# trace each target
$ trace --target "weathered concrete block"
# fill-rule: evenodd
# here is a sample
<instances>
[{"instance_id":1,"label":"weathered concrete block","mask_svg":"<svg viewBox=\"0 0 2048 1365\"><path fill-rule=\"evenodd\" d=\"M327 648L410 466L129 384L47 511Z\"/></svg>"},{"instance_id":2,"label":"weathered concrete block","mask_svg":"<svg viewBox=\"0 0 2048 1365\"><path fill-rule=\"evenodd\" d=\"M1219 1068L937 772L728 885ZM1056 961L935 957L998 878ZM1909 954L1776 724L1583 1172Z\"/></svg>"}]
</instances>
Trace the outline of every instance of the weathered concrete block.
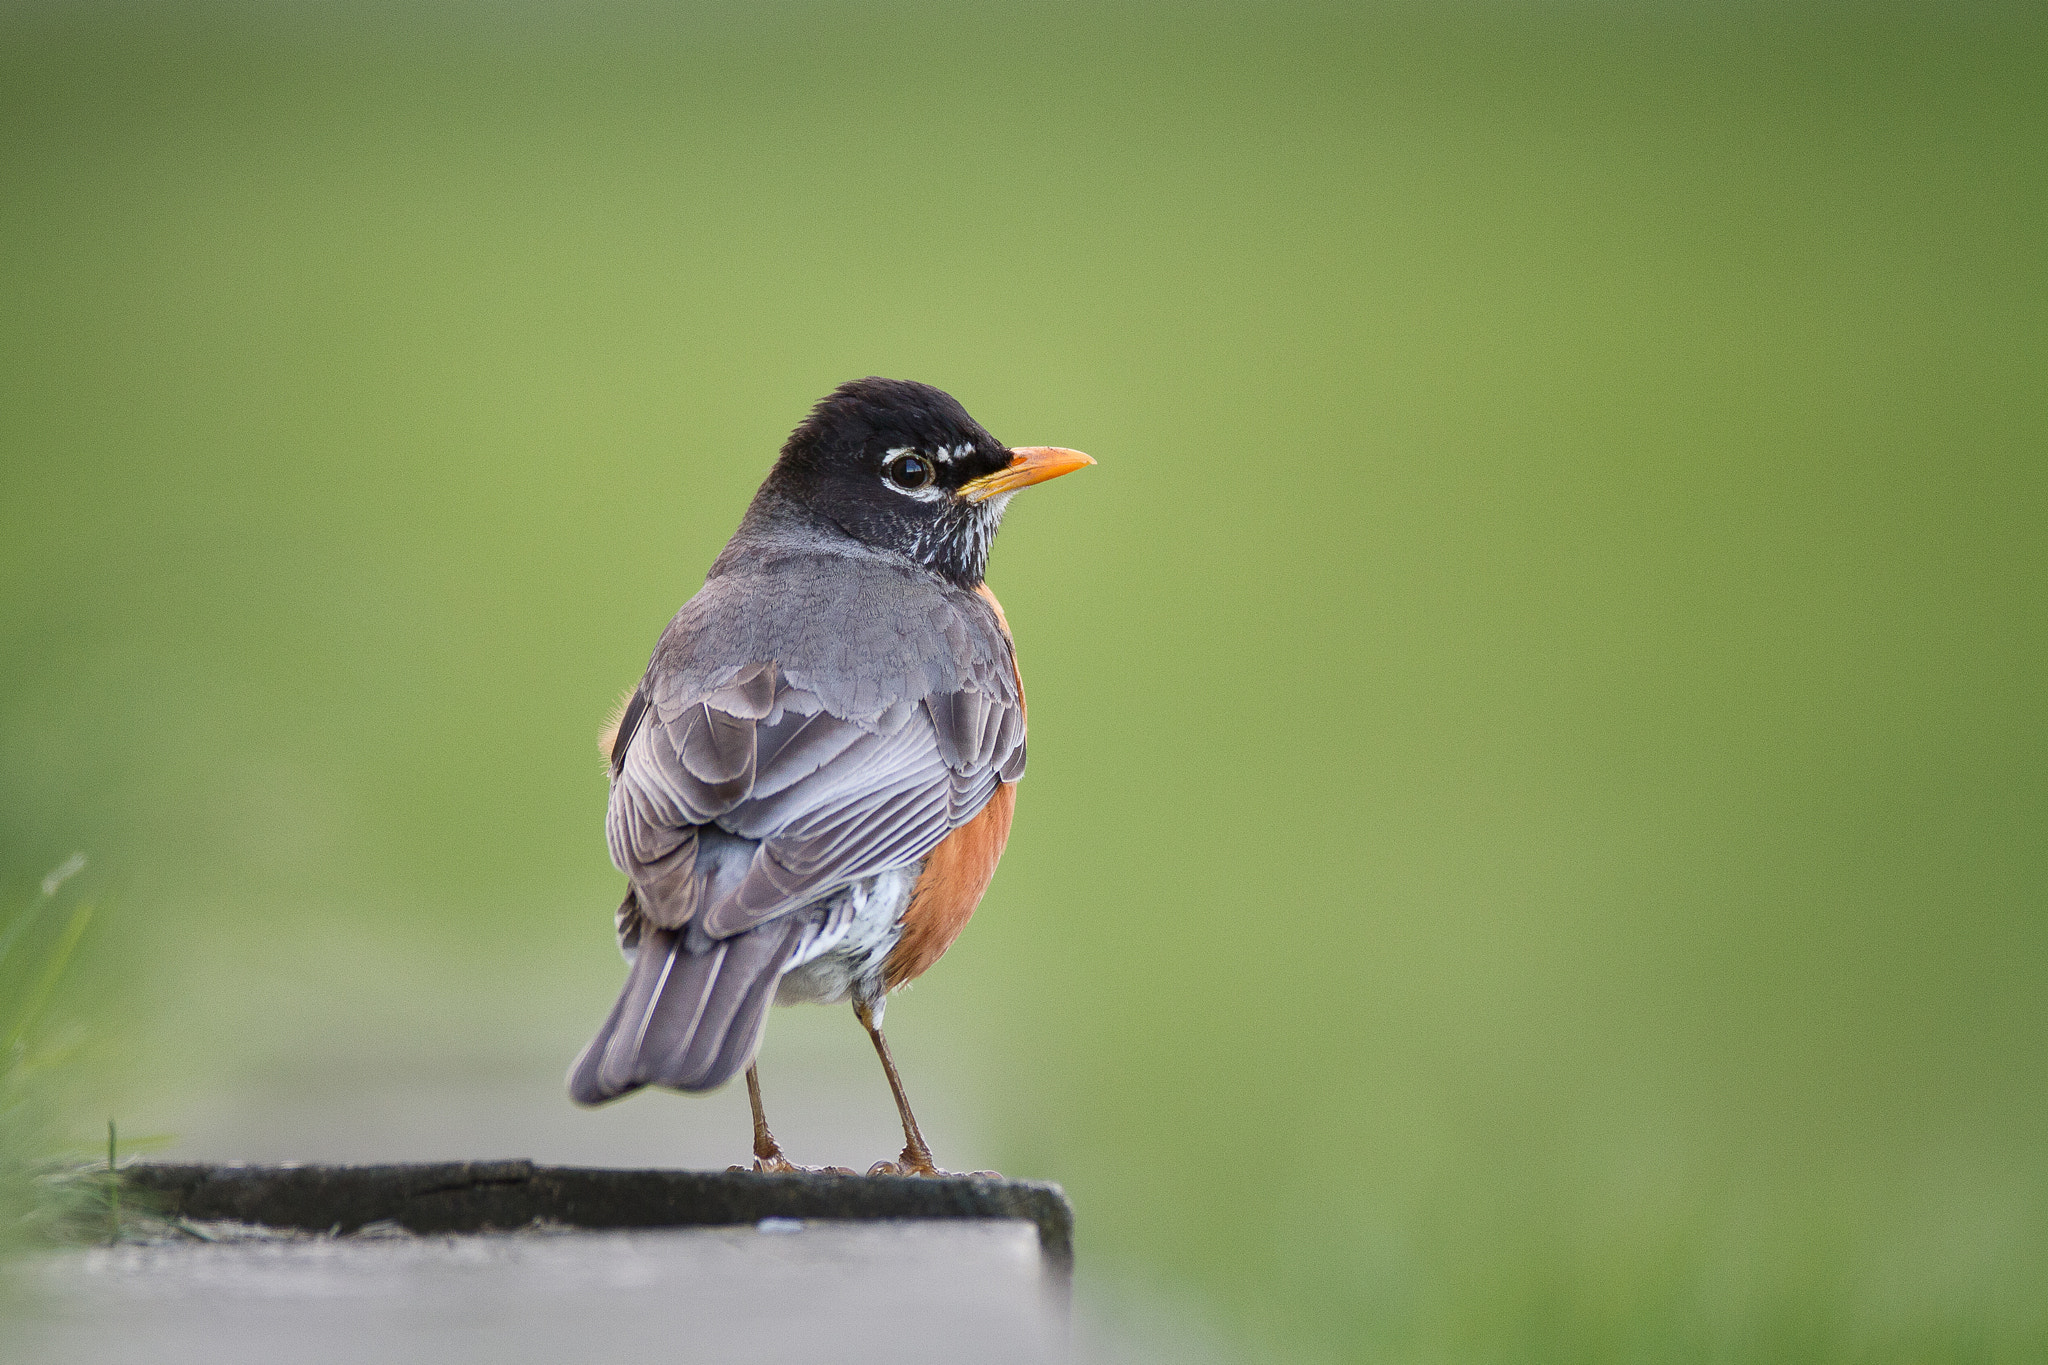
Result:
<instances>
[{"instance_id":1,"label":"weathered concrete block","mask_svg":"<svg viewBox=\"0 0 2048 1365\"><path fill-rule=\"evenodd\" d=\"M352 1232L372 1223L390 1223L421 1234L519 1229L539 1222L593 1230L758 1224L763 1219L826 1220L1022 1219L1035 1225L1048 1268L1063 1279L1072 1273L1072 1206L1056 1184L995 1179L610 1169L547 1166L513 1161L354 1166L137 1164L125 1169L123 1185L166 1215L202 1221L222 1220L315 1232Z\"/></svg>"}]
</instances>

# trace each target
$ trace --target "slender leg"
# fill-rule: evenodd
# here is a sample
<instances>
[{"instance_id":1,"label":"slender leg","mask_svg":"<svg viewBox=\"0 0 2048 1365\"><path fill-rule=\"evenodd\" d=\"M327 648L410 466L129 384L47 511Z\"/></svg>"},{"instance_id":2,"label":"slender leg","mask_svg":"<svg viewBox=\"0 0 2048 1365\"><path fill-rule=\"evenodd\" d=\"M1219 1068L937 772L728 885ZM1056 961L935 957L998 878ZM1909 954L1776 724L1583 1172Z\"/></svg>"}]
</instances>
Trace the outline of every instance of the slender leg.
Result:
<instances>
[{"instance_id":1,"label":"slender leg","mask_svg":"<svg viewBox=\"0 0 2048 1365\"><path fill-rule=\"evenodd\" d=\"M826 1172L853 1175L851 1169L839 1167L804 1167L793 1164L787 1159L766 1123L756 1065L750 1063L745 1074L753 1122L753 1148L755 1160L751 1169L758 1173L786 1174ZM750 1168L732 1166L729 1171L743 1171Z\"/></svg>"},{"instance_id":2,"label":"slender leg","mask_svg":"<svg viewBox=\"0 0 2048 1365\"><path fill-rule=\"evenodd\" d=\"M870 1036L883 1066L904 1130L907 1145L896 1162L877 1162L868 1173L872 1175L890 1174L935 1177L951 1174L937 1168L916 1121L886 1040L868 1002L856 998L853 1004L857 1017ZM977 1176L996 1177L996 1172L983 1171L972 1173Z\"/></svg>"},{"instance_id":3,"label":"slender leg","mask_svg":"<svg viewBox=\"0 0 2048 1365\"><path fill-rule=\"evenodd\" d=\"M745 1075L753 1122L753 1148L757 1169L789 1169L790 1165L766 1122L756 1064L749 1063Z\"/></svg>"}]
</instances>

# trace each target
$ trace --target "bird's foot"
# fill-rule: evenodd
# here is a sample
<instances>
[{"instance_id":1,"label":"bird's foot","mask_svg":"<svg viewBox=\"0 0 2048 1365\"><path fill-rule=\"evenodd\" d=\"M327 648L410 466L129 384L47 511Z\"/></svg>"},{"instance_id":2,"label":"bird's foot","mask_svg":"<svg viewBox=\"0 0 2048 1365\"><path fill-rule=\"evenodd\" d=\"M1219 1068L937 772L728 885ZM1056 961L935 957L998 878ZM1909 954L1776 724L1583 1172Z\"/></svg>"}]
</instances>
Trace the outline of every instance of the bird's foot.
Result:
<instances>
[{"instance_id":1,"label":"bird's foot","mask_svg":"<svg viewBox=\"0 0 2048 1365\"><path fill-rule=\"evenodd\" d=\"M729 1173L794 1174L816 1174L855 1175L853 1169L841 1166L807 1166L791 1163L779 1150L766 1156L757 1155L751 1166L733 1165L727 1168Z\"/></svg>"},{"instance_id":2,"label":"bird's foot","mask_svg":"<svg viewBox=\"0 0 2048 1365\"><path fill-rule=\"evenodd\" d=\"M966 1173L950 1172L937 1168L928 1151L907 1147L897 1160L876 1162L866 1173L871 1176L886 1175L912 1176L930 1178L957 1178L964 1175L973 1178L1001 1179L1000 1173L986 1170Z\"/></svg>"}]
</instances>

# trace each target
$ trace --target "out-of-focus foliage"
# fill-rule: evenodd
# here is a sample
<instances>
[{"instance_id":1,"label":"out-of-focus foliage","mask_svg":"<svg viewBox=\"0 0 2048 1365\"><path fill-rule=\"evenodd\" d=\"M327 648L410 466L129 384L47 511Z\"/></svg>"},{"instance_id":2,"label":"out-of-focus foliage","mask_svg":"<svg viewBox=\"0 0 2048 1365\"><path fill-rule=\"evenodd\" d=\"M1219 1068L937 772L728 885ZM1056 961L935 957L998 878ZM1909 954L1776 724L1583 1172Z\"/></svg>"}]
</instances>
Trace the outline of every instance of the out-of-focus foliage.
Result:
<instances>
[{"instance_id":1,"label":"out-of-focus foliage","mask_svg":"<svg viewBox=\"0 0 2048 1365\"><path fill-rule=\"evenodd\" d=\"M86 1036L77 1018L67 1018L64 1006L77 1004L69 987L79 949L94 919L94 903L67 886L86 866L84 855L73 855L48 873L34 893L12 906L0 922L0 1253L74 1235L102 1208L105 1182L81 1179L66 1158L57 1129L67 1071L75 1067Z\"/></svg>"},{"instance_id":2,"label":"out-of-focus foliage","mask_svg":"<svg viewBox=\"0 0 2048 1365\"><path fill-rule=\"evenodd\" d=\"M2048 1352L2048 715L2047 43L2033 7L1515 5L482 6L12 6L0 26L0 855L24 879L85 843L123 869L157 1000L142 1068L164 1084L217 1071L224 1050L439 1027L559 1033L565 1062L617 978L592 731L723 540L787 428L833 383L874 372L940 383L1004 439L1087 448L1101 467L1019 498L993 562L1032 691L1033 752L1010 856L972 931L890 1020L908 1064L984 1107L1005 1169L1061 1178L1082 1208L1084 1265L1135 1267L1282 1353L1408 1360L2011 1360Z\"/></svg>"}]
</instances>

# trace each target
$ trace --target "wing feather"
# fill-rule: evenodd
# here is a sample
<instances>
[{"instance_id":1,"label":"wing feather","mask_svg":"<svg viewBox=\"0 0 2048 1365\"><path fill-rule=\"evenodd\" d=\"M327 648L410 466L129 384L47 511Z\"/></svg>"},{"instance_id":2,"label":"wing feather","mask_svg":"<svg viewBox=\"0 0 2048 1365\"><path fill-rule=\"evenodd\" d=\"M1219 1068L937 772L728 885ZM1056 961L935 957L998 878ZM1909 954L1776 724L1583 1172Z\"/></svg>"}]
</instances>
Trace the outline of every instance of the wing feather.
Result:
<instances>
[{"instance_id":1,"label":"wing feather","mask_svg":"<svg viewBox=\"0 0 2048 1365\"><path fill-rule=\"evenodd\" d=\"M636 923L728 938L876 872L914 864L989 803L999 783L1022 776L1025 742L1023 701L1009 640L993 598L934 583L924 575L862 555L772 545L759 553L722 556L703 589L671 622L638 689L638 727L620 731L606 835L613 860L632 880Z\"/></svg>"},{"instance_id":2,"label":"wing feather","mask_svg":"<svg viewBox=\"0 0 2048 1365\"><path fill-rule=\"evenodd\" d=\"M692 922L715 939L730 938L877 872L916 863L985 805L1007 773L1020 772L1024 729L1019 701L968 687L911 701L892 701L857 719L833 714L816 694L792 685L773 665L761 665L688 702L666 697L631 738L614 781L606 828L613 860L632 880L641 916L656 928L675 929Z\"/></svg>"}]
</instances>

